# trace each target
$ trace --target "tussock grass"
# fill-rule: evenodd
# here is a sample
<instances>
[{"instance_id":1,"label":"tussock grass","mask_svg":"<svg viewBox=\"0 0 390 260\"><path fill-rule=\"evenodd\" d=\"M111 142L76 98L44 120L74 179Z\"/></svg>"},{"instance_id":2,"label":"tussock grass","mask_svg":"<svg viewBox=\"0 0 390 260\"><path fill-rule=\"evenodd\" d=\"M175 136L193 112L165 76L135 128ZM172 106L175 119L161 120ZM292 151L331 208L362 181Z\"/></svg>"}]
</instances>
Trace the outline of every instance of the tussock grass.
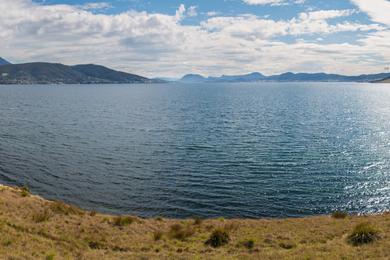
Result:
<instances>
[{"instance_id":1,"label":"tussock grass","mask_svg":"<svg viewBox=\"0 0 390 260\"><path fill-rule=\"evenodd\" d=\"M39 223L47 221L53 216L53 213L48 209L43 209L45 210L35 213L32 217L33 221L37 223Z\"/></svg>"},{"instance_id":2,"label":"tussock grass","mask_svg":"<svg viewBox=\"0 0 390 260\"><path fill-rule=\"evenodd\" d=\"M116 216L118 217L114 217L113 221L113 225L115 226L122 227L127 226L131 224L136 221L136 218L131 216Z\"/></svg>"},{"instance_id":3,"label":"tussock grass","mask_svg":"<svg viewBox=\"0 0 390 260\"><path fill-rule=\"evenodd\" d=\"M68 215L84 215L85 212L79 208L75 206L67 204L63 203L65 202L57 201L55 201L50 204L50 209L53 213L57 214Z\"/></svg>"},{"instance_id":4,"label":"tussock grass","mask_svg":"<svg viewBox=\"0 0 390 260\"><path fill-rule=\"evenodd\" d=\"M170 226L169 236L174 239L181 240L183 241L194 235L195 231L192 227L188 226L184 226L181 224L177 223Z\"/></svg>"},{"instance_id":5,"label":"tussock grass","mask_svg":"<svg viewBox=\"0 0 390 260\"><path fill-rule=\"evenodd\" d=\"M343 219L347 218L349 214L347 212L343 211L336 211L334 212L333 212L331 216L333 217L331 218L339 219Z\"/></svg>"},{"instance_id":6,"label":"tussock grass","mask_svg":"<svg viewBox=\"0 0 390 260\"><path fill-rule=\"evenodd\" d=\"M0 259L45 259L52 256L57 260L68 259L211 259L385 259L390 253L390 214L363 216L350 216L336 220L328 216L302 218L280 219L203 219L200 224L194 219L144 219L128 216L116 216L101 214L94 214L64 203L48 201L33 195L22 197L20 188L11 188L0 185ZM359 224L365 222L376 224L368 226ZM128 228L124 228L129 222L134 223ZM118 218L119 227L113 223Z\"/></svg>"},{"instance_id":7,"label":"tussock grass","mask_svg":"<svg viewBox=\"0 0 390 260\"><path fill-rule=\"evenodd\" d=\"M22 197L26 197L30 196L31 193L29 187L25 185L20 189L20 193Z\"/></svg>"},{"instance_id":8,"label":"tussock grass","mask_svg":"<svg viewBox=\"0 0 390 260\"><path fill-rule=\"evenodd\" d=\"M351 233L348 237L348 242L353 245L355 246L359 246L365 244L373 243L375 241L379 239L379 232L372 224L368 222L364 222L357 225L356 225Z\"/></svg>"},{"instance_id":9,"label":"tussock grass","mask_svg":"<svg viewBox=\"0 0 390 260\"><path fill-rule=\"evenodd\" d=\"M154 232L153 235L153 239L156 241L158 241L162 239L164 233L162 231L158 230Z\"/></svg>"},{"instance_id":10,"label":"tussock grass","mask_svg":"<svg viewBox=\"0 0 390 260\"><path fill-rule=\"evenodd\" d=\"M230 239L229 235L227 231L223 229L216 229L210 236L206 241L205 244L211 246L215 248L223 246L229 243Z\"/></svg>"},{"instance_id":11,"label":"tussock grass","mask_svg":"<svg viewBox=\"0 0 390 260\"><path fill-rule=\"evenodd\" d=\"M246 248L250 250L254 248L255 244L254 240L250 239L249 240L243 241L241 244Z\"/></svg>"}]
</instances>

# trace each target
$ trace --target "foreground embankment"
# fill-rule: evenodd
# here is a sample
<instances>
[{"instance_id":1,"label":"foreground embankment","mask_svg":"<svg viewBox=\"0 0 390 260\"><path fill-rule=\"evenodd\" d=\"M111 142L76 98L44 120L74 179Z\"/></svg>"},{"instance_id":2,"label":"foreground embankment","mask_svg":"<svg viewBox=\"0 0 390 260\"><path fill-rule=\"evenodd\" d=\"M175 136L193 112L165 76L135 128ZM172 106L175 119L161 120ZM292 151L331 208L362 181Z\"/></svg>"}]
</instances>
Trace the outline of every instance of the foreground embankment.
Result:
<instances>
[{"instance_id":1,"label":"foreground embankment","mask_svg":"<svg viewBox=\"0 0 390 260\"><path fill-rule=\"evenodd\" d=\"M111 216L83 210L61 202L49 201L31 194L27 188L0 186L0 259L390 259L390 214L366 216L349 216L342 213L326 216L290 219L261 219L257 220L243 219L195 219L177 220L161 218L146 219L130 216Z\"/></svg>"}]
</instances>

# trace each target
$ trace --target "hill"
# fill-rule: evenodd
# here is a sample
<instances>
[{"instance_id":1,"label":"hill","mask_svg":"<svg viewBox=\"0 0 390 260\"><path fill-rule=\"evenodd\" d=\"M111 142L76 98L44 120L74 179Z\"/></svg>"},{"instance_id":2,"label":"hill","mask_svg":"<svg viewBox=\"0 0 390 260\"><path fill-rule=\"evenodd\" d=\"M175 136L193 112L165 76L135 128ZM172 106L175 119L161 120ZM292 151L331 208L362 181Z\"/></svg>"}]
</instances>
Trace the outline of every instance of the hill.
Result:
<instances>
[{"instance_id":1,"label":"hill","mask_svg":"<svg viewBox=\"0 0 390 260\"><path fill-rule=\"evenodd\" d=\"M390 77L377 81L374 81L374 83L390 83Z\"/></svg>"},{"instance_id":2,"label":"hill","mask_svg":"<svg viewBox=\"0 0 390 260\"><path fill-rule=\"evenodd\" d=\"M202 76L198 74L188 74L184 76L180 79L181 82L190 83L206 82L208 80Z\"/></svg>"},{"instance_id":3,"label":"hill","mask_svg":"<svg viewBox=\"0 0 390 260\"><path fill-rule=\"evenodd\" d=\"M0 251L1 259L388 259L390 252L390 214L366 216L346 216L342 214L332 216L324 216L290 219L186 219L180 220L160 218L146 219L130 216L112 216L84 210L58 201L49 201L29 193L27 189L0 186ZM363 245L351 243L348 238L360 223L367 223L357 230L365 234L375 232L374 240L369 243L370 236L365 236Z\"/></svg>"},{"instance_id":4,"label":"hill","mask_svg":"<svg viewBox=\"0 0 390 260\"><path fill-rule=\"evenodd\" d=\"M371 82L384 79L385 78L390 77L390 73L371 74L367 74L356 76L348 76L335 74L317 73L296 73L289 72L281 74L269 76L265 76L260 73L254 73L243 75L232 76L228 76L224 75L220 77L210 77L206 78L200 75L195 75L189 74L184 76L181 80L181 82L193 82L191 83L200 82L256 82L260 81L273 82Z\"/></svg>"},{"instance_id":5,"label":"hill","mask_svg":"<svg viewBox=\"0 0 390 260\"><path fill-rule=\"evenodd\" d=\"M0 58L0 65L4 65L11 64L11 63L1 57Z\"/></svg>"},{"instance_id":6,"label":"hill","mask_svg":"<svg viewBox=\"0 0 390 260\"><path fill-rule=\"evenodd\" d=\"M123 72L117 71L98 65L89 64L85 65L68 66L61 64L55 63L35 62L37 63L11 64L0 66L0 84L88 84L121 83L154 83L154 81L147 78L136 75Z\"/></svg>"}]
</instances>

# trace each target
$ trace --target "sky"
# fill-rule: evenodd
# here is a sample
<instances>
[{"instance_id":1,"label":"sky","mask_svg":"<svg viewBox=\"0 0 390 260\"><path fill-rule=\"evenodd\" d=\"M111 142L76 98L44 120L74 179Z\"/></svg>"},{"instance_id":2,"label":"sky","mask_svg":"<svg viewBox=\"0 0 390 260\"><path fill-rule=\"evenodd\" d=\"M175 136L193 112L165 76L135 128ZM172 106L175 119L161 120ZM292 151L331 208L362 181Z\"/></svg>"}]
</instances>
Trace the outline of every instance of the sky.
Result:
<instances>
[{"instance_id":1,"label":"sky","mask_svg":"<svg viewBox=\"0 0 390 260\"><path fill-rule=\"evenodd\" d=\"M352 75L368 73L389 72L390 62L390 0L197 0L0 0L0 56L14 63L42 61L63 63L71 65L92 63L149 77L179 77L188 73L197 73L206 76L234 75L256 72L271 75L286 72L322 72Z\"/></svg>"}]
</instances>

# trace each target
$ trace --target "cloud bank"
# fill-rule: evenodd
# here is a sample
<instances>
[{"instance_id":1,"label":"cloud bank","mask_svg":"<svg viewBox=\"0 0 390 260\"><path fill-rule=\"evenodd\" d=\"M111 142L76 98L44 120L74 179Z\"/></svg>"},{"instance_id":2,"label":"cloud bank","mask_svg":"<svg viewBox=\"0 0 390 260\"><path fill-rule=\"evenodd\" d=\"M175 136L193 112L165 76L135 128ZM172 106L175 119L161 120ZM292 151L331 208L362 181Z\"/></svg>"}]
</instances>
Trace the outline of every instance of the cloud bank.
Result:
<instances>
[{"instance_id":1,"label":"cloud bank","mask_svg":"<svg viewBox=\"0 0 390 260\"><path fill-rule=\"evenodd\" d=\"M0 10L8 10L0 15L0 38L2 45L0 56L16 61L49 61L69 64L84 63L98 63L118 69L151 77L156 76L179 76L185 73L200 73L206 75L234 74L256 71L269 74L291 71L320 71L353 74L376 72L381 71L390 61L390 34L388 18L379 10L358 0L353 1L361 12L366 12L373 21L369 23L352 22L344 19L354 14L357 10L323 10L299 13L294 18L286 20L274 20L249 14L233 16L222 16L216 13L212 16L207 17L197 25L184 24L185 18L198 16L197 8L180 5L175 13L171 15L157 13L139 12L133 10L113 15L91 13L91 8L109 8L108 4L83 6L38 4L28 0L0 0ZM354 41L321 41L325 37L331 38L342 33L352 33L360 36ZM373 0L383 3L386 9L388 1ZM281 1L251 1L256 2L283 2Z\"/></svg>"}]
</instances>

